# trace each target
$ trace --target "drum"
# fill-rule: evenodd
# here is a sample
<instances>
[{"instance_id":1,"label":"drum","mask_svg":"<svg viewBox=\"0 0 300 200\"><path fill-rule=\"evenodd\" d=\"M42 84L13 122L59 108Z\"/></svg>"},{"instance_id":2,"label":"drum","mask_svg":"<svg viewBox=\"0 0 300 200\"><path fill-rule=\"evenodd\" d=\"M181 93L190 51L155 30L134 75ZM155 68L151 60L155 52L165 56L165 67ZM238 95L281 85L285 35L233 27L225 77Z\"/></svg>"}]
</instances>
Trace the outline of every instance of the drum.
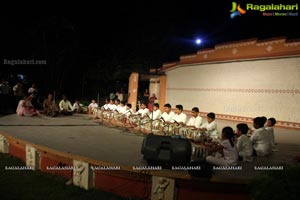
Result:
<instances>
[{"instance_id":1,"label":"drum","mask_svg":"<svg viewBox=\"0 0 300 200\"><path fill-rule=\"evenodd\" d=\"M106 110L104 110L101 114L101 119L107 119L105 120L109 119L110 113L110 111Z\"/></svg>"},{"instance_id":2,"label":"drum","mask_svg":"<svg viewBox=\"0 0 300 200\"><path fill-rule=\"evenodd\" d=\"M145 116L144 118L140 118L140 122L139 125L141 130L144 131L145 131L145 130L147 126L147 130L150 131L151 129L151 122L149 117Z\"/></svg>"},{"instance_id":3,"label":"drum","mask_svg":"<svg viewBox=\"0 0 300 200\"><path fill-rule=\"evenodd\" d=\"M204 143L206 139L206 136L204 132L203 131L195 130L193 133L192 137L190 138L196 142L199 142Z\"/></svg>"},{"instance_id":4,"label":"drum","mask_svg":"<svg viewBox=\"0 0 300 200\"><path fill-rule=\"evenodd\" d=\"M163 128L163 126L164 126L162 121L160 120L154 120L152 123L152 132L156 134L159 134Z\"/></svg>"},{"instance_id":5,"label":"drum","mask_svg":"<svg viewBox=\"0 0 300 200\"><path fill-rule=\"evenodd\" d=\"M129 118L129 122L130 124L138 126L141 118L139 115L130 115Z\"/></svg>"}]
</instances>

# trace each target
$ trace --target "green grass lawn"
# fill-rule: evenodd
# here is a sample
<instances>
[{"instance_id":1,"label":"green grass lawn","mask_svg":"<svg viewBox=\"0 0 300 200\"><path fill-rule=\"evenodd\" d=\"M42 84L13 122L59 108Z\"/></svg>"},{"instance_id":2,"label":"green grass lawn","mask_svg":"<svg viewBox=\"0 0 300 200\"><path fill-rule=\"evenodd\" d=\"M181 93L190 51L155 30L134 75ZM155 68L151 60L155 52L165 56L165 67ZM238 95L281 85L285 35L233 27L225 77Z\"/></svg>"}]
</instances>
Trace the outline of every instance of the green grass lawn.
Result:
<instances>
[{"instance_id":1,"label":"green grass lawn","mask_svg":"<svg viewBox=\"0 0 300 200\"><path fill-rule=\"evenodd\" d=\"M116 195L102 191L98 190L91 190L87 191L78 187L72 186L66 186L65 184L67 180L61 177L45 173L38 171L26 170L22 171L22 170L17 171L5 170L5 166L24 166L25 164L20 160L8 154L4 154L0 153L0 200L13 199L28 199L32 200L37 199L53 199L58 200L63 199L65 200L70 199L74 200L81 199L85 199L116 200L125 199Z\"/></svg>"}]
</instances>

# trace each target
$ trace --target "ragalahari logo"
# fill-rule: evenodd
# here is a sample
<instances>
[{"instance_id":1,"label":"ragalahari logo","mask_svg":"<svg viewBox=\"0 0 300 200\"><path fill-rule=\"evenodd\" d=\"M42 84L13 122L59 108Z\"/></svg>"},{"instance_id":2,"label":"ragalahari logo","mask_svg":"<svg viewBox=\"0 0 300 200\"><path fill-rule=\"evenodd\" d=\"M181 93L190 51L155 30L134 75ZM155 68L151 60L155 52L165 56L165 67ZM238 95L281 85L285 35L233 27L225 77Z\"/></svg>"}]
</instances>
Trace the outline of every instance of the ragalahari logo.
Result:
<instances>
[{"instance_id":1,"label":"ragalahari logo","mask_svg":"<svg viewBox=\"0 0 300 200\"><path fill-rule=\"evenodd\" d=\"M231 12L230 17L232 19L238 16L240 16L246 13L246 10L242 9L240 6L240 4L236 5L238 4L236 2L232 2L232 9L229 11Z\"/></svg>"}]
</instances>

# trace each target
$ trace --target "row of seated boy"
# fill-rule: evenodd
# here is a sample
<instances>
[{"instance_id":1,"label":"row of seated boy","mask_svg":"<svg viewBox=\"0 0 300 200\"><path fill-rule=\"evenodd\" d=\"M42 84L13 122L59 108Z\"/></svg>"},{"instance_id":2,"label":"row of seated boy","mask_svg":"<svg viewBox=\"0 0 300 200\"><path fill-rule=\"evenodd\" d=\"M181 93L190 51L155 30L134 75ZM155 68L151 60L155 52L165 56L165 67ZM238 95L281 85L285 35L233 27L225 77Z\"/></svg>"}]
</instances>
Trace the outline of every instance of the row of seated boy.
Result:
<instances>
[{"instance_id":1,"label":"row of seated boy","mask_svg":"<svg viewBox=\"0 0 300 200\"><path fill-rule=\"evenodd\" d=\"M273 127L277 121L273 118L259 117L254 118L253 122L254 130L250 129L246 123L237 124L235 132L231 127L226 127L222 129L221 141L217 142L218 140L217 124L215 120L215 113L207 113L207 122L204 124L202 118L199 114L199 108L197 107L192 108L192 115L187 121L187 115L183 111L183 105L175 105L175 112L173 112L170 104L165 104L163 114L159 108L159 104L155 103L153 107L153 111L150 113L145 103L141 103L140 109L134 113L131 108L131 104L125 104L117 100L116 104L112 101L111 101L102 107L111 110L115 109L128 117L131 116L138 115L142 118L149 117L154 120L162 120L166 123L174 123L194 129L205 131L207 135L209 135L212 140L205 144L205 148L212 152L217 152L212 156L207 156L207 162L216 165L236 165L240 161L252 162L254 156L267 156L271 154L272 150L275 146L274 130Z\"/></svg>"}]
</instances>

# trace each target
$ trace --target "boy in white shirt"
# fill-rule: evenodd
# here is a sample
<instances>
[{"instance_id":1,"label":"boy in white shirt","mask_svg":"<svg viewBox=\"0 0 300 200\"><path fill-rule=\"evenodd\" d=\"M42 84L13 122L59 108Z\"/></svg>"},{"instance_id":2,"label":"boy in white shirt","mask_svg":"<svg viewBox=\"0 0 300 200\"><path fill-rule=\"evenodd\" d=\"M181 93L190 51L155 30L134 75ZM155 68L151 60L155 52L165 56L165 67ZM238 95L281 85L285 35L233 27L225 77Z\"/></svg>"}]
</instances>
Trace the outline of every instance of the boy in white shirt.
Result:
<instances>
[{"instance_id":1,"label":"boy in white shirt","mask_svg":"<svg viewBox=\"0 0 300 200\"><path fill-rule=\"evenodd\" d=\"M161 115L161 111L159 109L159 104L158 103L154 103L153 106L153 110L150 114L150 116L151 120L155 120L160 119Z\"/></svg>"},{"instance_id":2,"label":"boy in white shirt","mask_svg":"<svg viewBox=\"0 0 300 200\"><path fill-rule=\"evenodd\" d=\"M173 118L175 115L175 114L171 109L171 105L167 103L167 104L164 105L164 112L161 116L161 119L165 122L170 122Z\"/></svg>"},{"instance_id":3,"label":"boy in white shirt","mask_svg":"<svg viewBox=\"0 0 300 200\"><path fill-rule=\"evenodd\" d=\"M217 124L215 121L215 114L211 112L207 114L207 123L206 123L201 126L200 125L200 130L205 131L208 136L214 140L218 139Z\"/></svg>"},{"instance_id":4,"label":"boy in white shirt","mask_svg":"<svg viewBox=\"0 0 300 200\"><path fill-rule=\"evenodd\" d=\"M106 98L105 103L101 108L101 109L106 110L109 108L109 99L107 99Z\"/></svg>"},{"instance_id":5,"label":"boy in white shirt","mask_svg":"<svg viewBox=\"0 0 300 200\"><path fill-rule=\"evenodd\" d=\"M269 118L266 123L266 125L265 129L268 131L269 135L272 148L276 147L275 146L275 141L274 130L273 128L276 123L276 119L274 118Z\"/></svg>"},{"instance_id":6,"label":"boy in white shirt","mask_svg":"<svg viewBox=\"0 0 300 200\"><path fill-rule=\"evenodd\" d=\"M95 110L98 106L98 105L94 99L91 100L93 101L89 104L88 109L88 113L91 114L94 112L94 108Z\"/></svg>"},{"instance_id":7,"label":"boy in white shirt","mask_svg":"<svg viewBox=\"0 0 300 200\"><path fill-rule=\"evenodd\" d=\"M147 108L145 103L141 103L140 109L134 114L139 115L142 117L142 118L150 114L149 111L149 109Z\"/></svg>"},{"instance_id":8,"label":"boy in white shirt","mask_svg":"<svg viewBox=\"0 0 300 200\"><path fill-rule=\"evenodd\" d=\"M185 113L183 113L183 106L181 105L176 105L175 114L175 115L171 121L171 122L176 123L179 125L185 125L187 117Z\"/></svg>"},{"instance_id":9,"label":"boy in white shirt","mask_svg":"<svg viewBox=\"0 0 300 200\"><path fill-rule=\"evenodd\" d=\"M254 150L254 155L261 156L266 156L270 154L272 149L271 143L268 131L264 128L264 119L261 117L255 117L253 121L255 130L253 132L250 139L252 142Z\"/></svg>"},{"instance_id":10,"label":"boy in white shirt","mask_svg":"<svg viewBox=\"0 0 300 200\"><path fill-rule=\"evenodd\" d=\"M200 128L200 127L202 123L202 117L199 116L199 109L198 107L194 107L193 109L192 107L192 116L189 120L186 125L187 127L196 128Z\"/></svg>"},{"instance_id":11,"label":"boy in white shirt","mask_svg":"<svg viewBox=\"0 0 300 200\"><path fill-rule=\"evenodd\" d=\"M237 143L237 148L239 155L239 160L242 161L246 161L251 162L253 159L252 154L253 156L253 150L252 143L247 134L249 130L249 128L247 124L242 123L238 124L237 123L236 129L237 127L236 134L238 136Z\"/></svg>"},{"instance_id":12,"label":"boy in white shirt","mask_svg":"<svg viewBox=\"0 0 300 200\"><path fill-rule=\"evenodd\" d=\"M114 104L114 100L112 99L111 99L108 105L108 110L112 111L116 110L117 106Z\"/></svg>"},{"instance_id":13,"label":"boy in white shirt","mask_svg":"<svg viewBox=\"0 0 300 200\"><path fill-rule=\"evenodd\" d=\"M220 156L220 154L216 154L215 156L208 156L206 159L207 162L213 165L224 166L233 166L237 165L238 161L238 152L236 146L234 142L234 133L232 128L230 127L224 127L222 131L222 140L220 144L218 145L210 144L206 146L206 148L214 152L219 152L223 154L223 156Z\"/></svg>"}]
</instances>

